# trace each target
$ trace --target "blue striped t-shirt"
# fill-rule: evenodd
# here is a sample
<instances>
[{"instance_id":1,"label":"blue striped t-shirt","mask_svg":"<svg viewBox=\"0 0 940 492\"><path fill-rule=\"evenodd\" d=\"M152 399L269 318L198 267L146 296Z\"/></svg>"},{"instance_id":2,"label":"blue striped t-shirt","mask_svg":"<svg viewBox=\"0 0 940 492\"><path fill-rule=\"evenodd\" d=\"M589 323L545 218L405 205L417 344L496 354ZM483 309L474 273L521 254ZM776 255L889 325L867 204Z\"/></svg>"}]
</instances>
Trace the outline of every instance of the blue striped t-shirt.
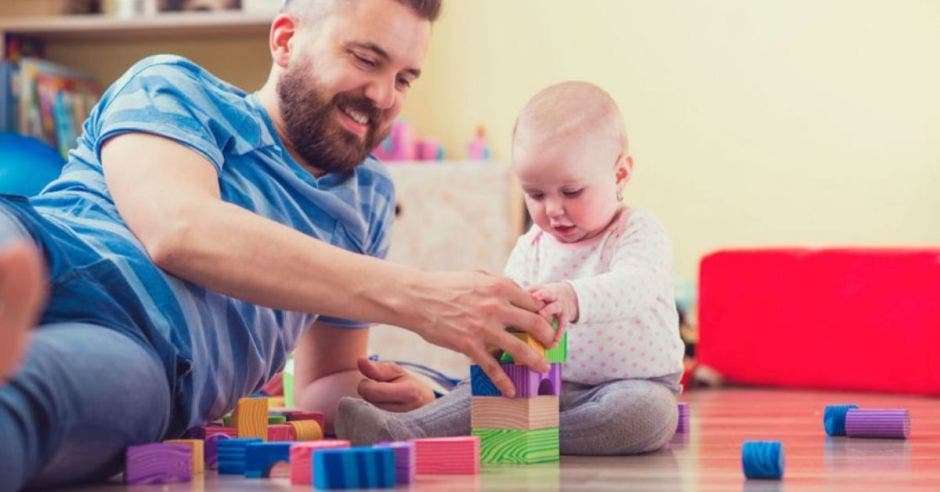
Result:
<instances>
[{"instance_id":1,"label":"blue striped t-shirt","mask_svg":"<svg viewBox=\"0 0 940 492\"><path fill-rule=\"evenodd\" d=\"M202 154L217 170L222 199L321 240L353 252L384 258L394 213L394 187L382 164L370 157L350 173L314 177L290 157L258 99L222 81L190 61L177 56L159 55L142 59L108 89L83 126L83 132L60 177L30 202L46 225L38 234L50 260L53 293L42 322L86 320L128 332L155 347L165 364L177 398L177 426L198 425L204 419L215 419L233 407L239 397L256 390L280 368L303 330L318 317L313 314L270 309L207 290L157 269L118 213L103 176L99 153L105 140L127 132L144 132L168 137ZM345 327L365 326L360 322L322 317L318 320ZM134 166L133 160L120 164Z\"/></svg>"}]
</instances>

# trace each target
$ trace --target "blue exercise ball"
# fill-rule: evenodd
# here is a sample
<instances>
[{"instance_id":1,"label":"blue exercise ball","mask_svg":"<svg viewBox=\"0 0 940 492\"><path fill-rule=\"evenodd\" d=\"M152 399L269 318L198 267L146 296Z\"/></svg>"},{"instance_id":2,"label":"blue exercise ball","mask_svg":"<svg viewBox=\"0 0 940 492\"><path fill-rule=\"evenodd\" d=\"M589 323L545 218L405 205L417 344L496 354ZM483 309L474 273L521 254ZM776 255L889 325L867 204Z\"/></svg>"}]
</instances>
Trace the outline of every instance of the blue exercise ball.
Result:
<instances>
[{"instance_id":1,"label":"blue exercise ball","mask_svg":"<svg viewBox=\"0 0 940 492\"><path fill-rule=\"evenodd\" d=\"M53 147L38 139L11 133L0 133L0 193L27 196L33 196L43 189L48 183L58 177L65 162L60 153Z\"/></svg>"}]
</instances>

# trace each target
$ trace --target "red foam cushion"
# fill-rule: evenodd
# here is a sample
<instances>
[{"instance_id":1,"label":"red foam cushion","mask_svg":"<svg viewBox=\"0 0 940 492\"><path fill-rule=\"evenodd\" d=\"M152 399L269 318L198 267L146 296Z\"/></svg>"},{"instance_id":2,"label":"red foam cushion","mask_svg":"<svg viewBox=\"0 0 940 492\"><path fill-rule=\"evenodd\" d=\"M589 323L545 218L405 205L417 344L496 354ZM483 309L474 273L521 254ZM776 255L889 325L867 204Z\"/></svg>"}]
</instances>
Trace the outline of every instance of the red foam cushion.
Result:
<instances>
[{"instance_id":1,"label":"red foam cushion","mask_svg":"<svg viewBox=\"0 0 940 492\"><path fill-rule=\"evenodd\" d=\"M940 249L756 249L719 251L704 257L700 266L699 328L701 337L696 352L701 363L711 366L733 382L773 386L878 391L940 395L940 270Z\"/></svg>"}]
</instances>

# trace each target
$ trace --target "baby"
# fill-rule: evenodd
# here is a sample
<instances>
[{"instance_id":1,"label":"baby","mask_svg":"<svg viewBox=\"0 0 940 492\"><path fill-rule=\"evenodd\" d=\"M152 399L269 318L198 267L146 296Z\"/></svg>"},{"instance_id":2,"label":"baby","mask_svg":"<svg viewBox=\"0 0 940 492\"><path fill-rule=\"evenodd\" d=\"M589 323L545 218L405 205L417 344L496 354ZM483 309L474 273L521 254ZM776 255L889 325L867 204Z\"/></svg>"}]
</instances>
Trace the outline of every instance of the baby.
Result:
<instances>
[{"instance_id":1,"label":"baby","mask_svg":"<svg viewBox=\"0 0 940 492\"><path fill-rule=\"evenodd\" d=\"M569 330L569 359L562 369L563 386L560 401L559 445L561 454L602 455L636 454L659 449L669 441L677 426L677 402L683 352L672 285L671 246L663 227L650 213L624 206L622 192L632 173L633 161L629 153L621 115L613 99L599 87L583 82L565 82L542 90L529 101L517 119L512 145L512 165L525 193L525 202L534 226L516 242L504 272L545 304L540 315L559 321L560 332ZM408 413L385 412L362 400L346 399L341 403L336 432L356 443L471 434L470 385L465 381L435 403Z\"/></svg>"}]
</instances>

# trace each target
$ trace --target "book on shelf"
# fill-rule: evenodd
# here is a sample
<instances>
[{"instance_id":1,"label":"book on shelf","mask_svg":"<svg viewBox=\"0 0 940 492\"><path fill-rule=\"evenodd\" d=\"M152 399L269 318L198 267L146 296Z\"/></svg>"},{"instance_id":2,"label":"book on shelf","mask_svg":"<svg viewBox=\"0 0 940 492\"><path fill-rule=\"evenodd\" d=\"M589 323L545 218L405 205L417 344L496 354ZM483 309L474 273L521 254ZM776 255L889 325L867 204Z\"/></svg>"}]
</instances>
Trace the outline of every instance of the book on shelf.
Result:
<instances>
[{"instance_id":1,"label":"book on shelf","mask_svg":"<svg viewBox=\"0 0 940 492\"><path fill-rule=\"evenodd\" d=\"M38 138L56 148L65 156L75 145L83 123L101 95L101 86L93 77L79 70L37 58L24 57L16 61L0 61L0 108L3 112L0 121L0 131L9 131Z\"/></svg>"}]
</instances>

